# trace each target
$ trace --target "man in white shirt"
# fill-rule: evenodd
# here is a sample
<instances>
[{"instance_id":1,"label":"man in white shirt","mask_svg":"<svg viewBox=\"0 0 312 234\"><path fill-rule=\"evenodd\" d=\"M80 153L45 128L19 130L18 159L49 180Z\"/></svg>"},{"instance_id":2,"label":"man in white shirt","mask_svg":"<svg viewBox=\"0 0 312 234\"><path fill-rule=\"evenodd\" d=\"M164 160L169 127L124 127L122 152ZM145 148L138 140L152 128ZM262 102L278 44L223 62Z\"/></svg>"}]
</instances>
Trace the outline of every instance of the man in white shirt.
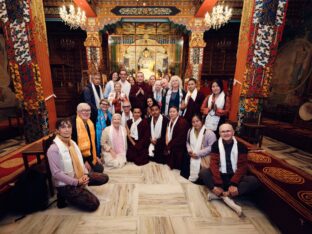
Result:
<instances>
[{"instance_id":1,"label":"man in white shirt","mask_svg":"<svg viewBox=\"0 0 312 234\"><path fill-rule=\"evenodd\" d=\"M119 73L120 80L118 81L120 82L122 87L121 88L124 93L129 97L131 86L129 82L127 81L127 77L128 75L126 70L125 69L121 69Z\"/></svg>"}]
</instances>

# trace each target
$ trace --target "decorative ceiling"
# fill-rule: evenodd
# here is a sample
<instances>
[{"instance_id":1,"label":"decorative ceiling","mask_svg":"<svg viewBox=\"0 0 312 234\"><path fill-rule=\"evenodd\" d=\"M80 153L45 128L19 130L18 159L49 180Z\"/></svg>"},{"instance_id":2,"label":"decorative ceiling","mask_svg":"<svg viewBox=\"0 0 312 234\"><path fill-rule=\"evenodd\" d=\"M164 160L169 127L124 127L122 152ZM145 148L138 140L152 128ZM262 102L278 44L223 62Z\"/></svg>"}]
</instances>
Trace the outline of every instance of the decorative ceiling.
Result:
<instances>
[{"instance_id":1,"label":"decorative ceiling","mask_svg":"<svg viewBox=\"0 0 312 234\"><path fill-rule=\"evenodd\" d=\"M115 15L112 11L116 6L127 7L133 6L140 7L156 7L154 6L162 7L160 6L169 7L176 7L180 12L175 15L175 17L194 17L198 10L201 6L205 0L165 0L167 1L159 0L114 0L116 1L108 0L88 0L89 5L93 8L99 18L108 17L122 17ZM73 3L73 0L44 0L44 7L46 18L59 18L59 7L65 4L69 5ZM225 4L233 8L233 13L232 20L240 20L242 11L243 4L243 0L224 0ZM74 2L78 2L77 0L75 1Z\"/></svg>"}]
</instances>

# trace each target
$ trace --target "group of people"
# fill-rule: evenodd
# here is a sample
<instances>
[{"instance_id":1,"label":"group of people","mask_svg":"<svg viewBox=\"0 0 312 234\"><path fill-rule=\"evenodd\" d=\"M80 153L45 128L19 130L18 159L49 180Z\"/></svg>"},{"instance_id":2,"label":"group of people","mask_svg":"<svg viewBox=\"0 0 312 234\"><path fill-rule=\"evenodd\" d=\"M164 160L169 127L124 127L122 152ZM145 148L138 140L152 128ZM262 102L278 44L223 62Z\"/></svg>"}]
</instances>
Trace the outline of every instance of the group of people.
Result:
<instances>
[{"instance_id":1,"label":"group of people","mask_svg":"<svg viewBox=\"0 0 312 234\"><path fill-rule=\"evenodd\" d=\"M233 127L224 121L230 110L230 98L224 93L222 81L216 80L211 83L211 94L206 97L196 88L197 80L190 78L187 83L187 91L183 90L181 78L177 76L167 77L157 81L153 76L148 82L144 82L144 74L139 72L136 77L136 82L131 85L127 80L127 71L122 69L118 72L111 73L111 79L102 91L100 83L100 74L91 75L90 83L83 91L84 102L77 105L77 115L70 119L58 120L56 127L56 137L48 152L48 157L52 173L58 193L58 207L64 207L68 202L86 210L95 210L99 204L98 199L86 189L85 185L99 185L108 182L108 176L103 173L104 169L103 164L107 168L121 168L128 162L132 162L139 166L144 165L151 161L167 165L172 169L180 170L182 176L195 183L203 183L211 190L210 198L225 198L234 197L254 190L257 186L257 180L251 176L247 176L247 148L235 139Z\"/></svg>"}]
</instances>

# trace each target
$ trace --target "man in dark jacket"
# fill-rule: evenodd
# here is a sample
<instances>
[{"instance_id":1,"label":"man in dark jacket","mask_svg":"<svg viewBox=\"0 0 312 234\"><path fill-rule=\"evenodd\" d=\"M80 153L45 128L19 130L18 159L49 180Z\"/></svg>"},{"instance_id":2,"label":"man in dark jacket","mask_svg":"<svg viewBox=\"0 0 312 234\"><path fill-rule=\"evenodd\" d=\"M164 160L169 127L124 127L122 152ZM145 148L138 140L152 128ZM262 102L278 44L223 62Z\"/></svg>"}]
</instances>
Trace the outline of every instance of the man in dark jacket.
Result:
<instances>
[{"instance_id":1,"label":"man in dark jacket","mask_svg":"<svg viewBox=\"0 0 312 234\"><path fill-rule=\"evenodd\" d=\"M90 105L91 109L91 119L95 126L97 118L97 114L99 107L100 100L103 99L103 92L101 86L101 77L100 73L98 73L91 75L90 81L83 91L83 102L87 103Z\"/></svg>"},{"instance_id":2,"label":"man in dark jacket","mask_svg":"<svg viewBox=\"0 0 312 234\"><path fill-rule=\"evenodd\" d=\"M225 123L220 126L219 130L220 138L212 145L212 149L210 155L210 169L201 169L199 176L212 193L217 196L226 196L233 197L251 192L258 187L258 180L253 176L247 176L247 155L248 151L246 147L235 139L232 125Z\"/></svg>"}]
</instances>

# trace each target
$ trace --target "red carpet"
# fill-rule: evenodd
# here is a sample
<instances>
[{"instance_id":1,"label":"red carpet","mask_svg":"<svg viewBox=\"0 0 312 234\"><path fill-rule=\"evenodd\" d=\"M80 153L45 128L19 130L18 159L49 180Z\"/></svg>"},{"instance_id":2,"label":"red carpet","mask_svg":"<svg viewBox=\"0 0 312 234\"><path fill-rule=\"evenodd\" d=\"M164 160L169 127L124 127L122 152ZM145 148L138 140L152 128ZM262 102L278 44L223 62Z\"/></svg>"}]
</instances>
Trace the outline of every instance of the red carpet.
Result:
<instances>
[{"instance_id":1,"label":"red carpet","mask_svg":"<svg viewBox=\"0 0 312 234\"><path fill-rule=\"evenodd\" d=\"M288 233L304 233L310 229L311 232L312 218L312 176L267 153L259 152L252 152L248 154L249 164L249 171L258 178L264 187L257 195L257 202L267 213L283 232Z\"/></svg>"}]
</instances>

